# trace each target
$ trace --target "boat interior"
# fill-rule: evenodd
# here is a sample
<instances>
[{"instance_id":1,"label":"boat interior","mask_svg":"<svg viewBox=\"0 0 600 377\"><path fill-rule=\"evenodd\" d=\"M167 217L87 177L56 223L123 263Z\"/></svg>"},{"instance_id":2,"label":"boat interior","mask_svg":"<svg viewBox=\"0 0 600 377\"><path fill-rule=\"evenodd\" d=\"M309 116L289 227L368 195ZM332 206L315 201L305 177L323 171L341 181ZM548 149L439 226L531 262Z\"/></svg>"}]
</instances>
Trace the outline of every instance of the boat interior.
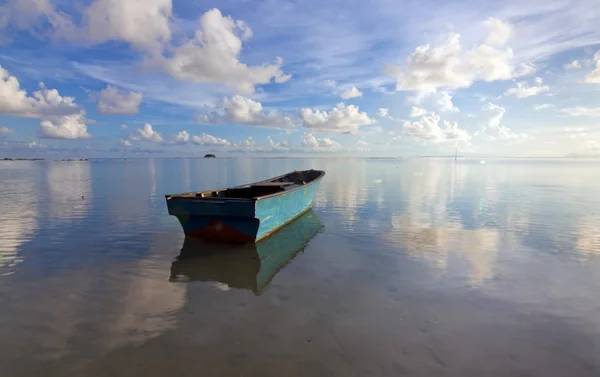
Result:
<instances>
[{"instance_id":1,"label":"boat interior","mask_svg":"<svg viewBox=\"0 0 600 377\"><path fill-rule=\"evenodd\" d=\"M314 170L296 171L273 179L227 189L219 190L198 192L190 194L189 196L208 198L214 197L217 198L230 198L249 199L278 193L295 189L311 182L321 176L322 172Z\"/></svg>"}]
</instances>

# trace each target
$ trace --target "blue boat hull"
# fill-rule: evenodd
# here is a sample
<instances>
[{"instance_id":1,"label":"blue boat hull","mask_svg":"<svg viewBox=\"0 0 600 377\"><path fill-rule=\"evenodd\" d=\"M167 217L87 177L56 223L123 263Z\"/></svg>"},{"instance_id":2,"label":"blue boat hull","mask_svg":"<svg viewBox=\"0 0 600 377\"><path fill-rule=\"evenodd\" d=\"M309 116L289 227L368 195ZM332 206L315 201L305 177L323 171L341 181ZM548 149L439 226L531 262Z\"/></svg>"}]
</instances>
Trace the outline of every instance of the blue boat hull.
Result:
<instances>
[{"instance_id":1,"label":"blue boat hull","mask_svg":"<svg viewBox=\"0 0 600 377\"><path fill-rule=\"evenodd\" d=\"M318 178L301 186L277 193L254 198L225 198L215 197L198 199L187 196L167 196L167 203L170 214L176 216L179 220L186 236L217 241L242 242L257 242L273 233L310 209L313 200L319 186L320 180L324 174L322 171Z\"/></svg>"}]
</instances>

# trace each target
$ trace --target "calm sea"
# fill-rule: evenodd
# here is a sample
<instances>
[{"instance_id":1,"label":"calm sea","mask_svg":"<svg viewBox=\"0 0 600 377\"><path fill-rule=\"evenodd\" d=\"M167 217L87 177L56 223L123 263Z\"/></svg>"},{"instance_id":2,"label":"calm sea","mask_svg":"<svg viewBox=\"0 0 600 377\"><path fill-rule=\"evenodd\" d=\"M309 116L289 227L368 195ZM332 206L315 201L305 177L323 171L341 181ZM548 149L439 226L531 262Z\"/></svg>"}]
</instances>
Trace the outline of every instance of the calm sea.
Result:
<instances>
[{"instance_id":1,"label":"calm sea","mask_svg":"<svg viewBox=\"0 0 600 377\"><path fill-rule=\"evenodd\" d=\"M588 161L544 160L465 160L419 159L411 160L343 159L132 159L83 162L0 162L0 360L1 376L45 376L345 376L600 376L600 162ZM227 187L306 168L322 169L327 172L307 217L285 229L267 244L232 250L201 250L205 245L185 244L178 219L168 216L164 194Z\"/></svg>"}]
</instances>

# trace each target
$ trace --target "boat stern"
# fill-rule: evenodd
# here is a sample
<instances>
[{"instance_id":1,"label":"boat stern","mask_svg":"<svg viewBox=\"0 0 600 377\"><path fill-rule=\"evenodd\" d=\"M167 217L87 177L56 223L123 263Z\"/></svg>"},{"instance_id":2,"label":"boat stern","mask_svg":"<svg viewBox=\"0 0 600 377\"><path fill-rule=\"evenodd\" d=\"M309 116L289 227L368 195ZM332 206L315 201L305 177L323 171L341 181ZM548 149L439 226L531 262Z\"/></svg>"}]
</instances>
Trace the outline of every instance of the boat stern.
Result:
<instances>
[{"instance_id":1,"label":"boat stern","mask_svg":"<svg viewBox=\"0 0 600 377\"><path fill-rule=\"evenodd\" d=\"M259 226L259 220L254 217L255 206L253 200L210 200L172 196L166 196L167 204L169 214L177 217L187 237L216 241L235 242L255 242Z\"/></svg>"}]
</instances>

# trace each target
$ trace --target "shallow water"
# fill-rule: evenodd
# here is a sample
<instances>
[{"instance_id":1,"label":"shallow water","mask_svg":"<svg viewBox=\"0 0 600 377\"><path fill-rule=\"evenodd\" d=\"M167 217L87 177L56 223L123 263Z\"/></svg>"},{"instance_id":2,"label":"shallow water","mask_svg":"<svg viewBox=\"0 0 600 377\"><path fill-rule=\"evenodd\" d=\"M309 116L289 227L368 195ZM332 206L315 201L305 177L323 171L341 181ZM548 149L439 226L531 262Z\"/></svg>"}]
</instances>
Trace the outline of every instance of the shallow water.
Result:
<instances>
[{"instance_id":1,"label":"shallow water","mask_svg":"<svg viewBox=\"0 0 600 377\"><path fill-rule=\"evenodd\" d=\"M129 160L78 162L0 162L0 361L3 376L337 376L600 376L600 163L592 161L522 160L459 161L427 159L415 160L301 159ZM211 255L195 253L204 246L186 244L178 221L167 214L164 194L232 186L310 167L327 171L313 204L312 223L292 227L265 247L226 251L232 258L223 258L216 248Z\"/></svg>"}]
</instances>

